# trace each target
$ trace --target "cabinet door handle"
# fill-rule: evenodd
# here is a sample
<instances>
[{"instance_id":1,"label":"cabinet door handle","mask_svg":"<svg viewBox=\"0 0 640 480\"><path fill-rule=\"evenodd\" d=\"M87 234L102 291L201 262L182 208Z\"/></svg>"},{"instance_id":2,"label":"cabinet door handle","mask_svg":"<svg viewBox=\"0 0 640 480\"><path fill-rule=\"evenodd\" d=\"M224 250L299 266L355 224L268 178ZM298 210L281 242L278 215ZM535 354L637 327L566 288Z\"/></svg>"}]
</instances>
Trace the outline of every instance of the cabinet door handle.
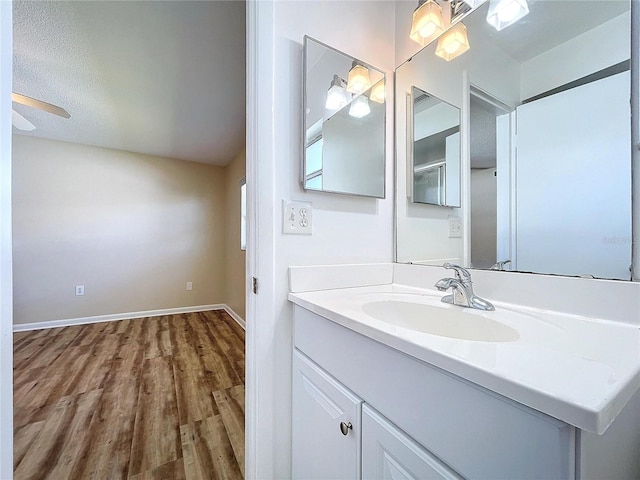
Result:
<instances>
[{"instance_id":1,"label":"cabinet door handle","mask_svg":"<svg viewBox=\"0 0 640 480\"><path fill-rule=\"evenodd\" d=\"M343 435L348 435L349 431L353 429L353 426L351 422L348 423L342 422L340 424L340 430Z\"/></svg>"}]
</instances>

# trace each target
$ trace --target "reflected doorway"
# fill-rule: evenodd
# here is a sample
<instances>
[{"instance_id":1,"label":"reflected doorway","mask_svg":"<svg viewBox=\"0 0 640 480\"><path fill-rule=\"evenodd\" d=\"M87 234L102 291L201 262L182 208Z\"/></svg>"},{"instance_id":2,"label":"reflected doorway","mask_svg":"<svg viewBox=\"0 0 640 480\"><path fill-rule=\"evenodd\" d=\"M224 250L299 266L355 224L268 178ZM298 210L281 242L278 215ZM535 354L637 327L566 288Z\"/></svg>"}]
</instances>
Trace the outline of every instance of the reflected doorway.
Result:
<instances>
[{"instance_id":1,"label":"reflected doorway","mask_svg":"<svg viewBox=\"0 0 640 480\"><path fill-rule=\"evenodd\" d=\"M470 263L475 268L509 269L512 255L511 228L510 162L511 153L510 140L510 107L483 91L472 86L470 92L470 113L469 118L470 134Z\"/></svg>"}]
</instances>

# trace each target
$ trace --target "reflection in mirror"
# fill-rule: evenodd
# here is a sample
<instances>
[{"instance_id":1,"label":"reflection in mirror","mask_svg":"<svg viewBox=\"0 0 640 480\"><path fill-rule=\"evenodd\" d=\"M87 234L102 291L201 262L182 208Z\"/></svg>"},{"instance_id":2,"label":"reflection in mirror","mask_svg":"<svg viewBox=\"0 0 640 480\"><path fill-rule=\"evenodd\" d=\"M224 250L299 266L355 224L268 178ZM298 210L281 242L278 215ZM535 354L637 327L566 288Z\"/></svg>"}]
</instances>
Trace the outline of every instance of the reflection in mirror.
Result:
<instances>
[{"instance_id":1,"label":"reflection in mirror","mask_svg":"<svg viewBox=\"0 0 640 480\"><path fill-rule=\"evenodd\" d=\"M492 268L498 270L506 270L511 266L508 229L509 187L508 183L504 188L498 188L498 163L500 160L500 171L508 172L509 151L504 148L498 149L498 144L508 148L510 119L509 115L513 109L487 94L471 86L469 117L470 170L470 264L475 268ZM501 210L498 216L499 205Z\"/></svg>"},{"instance_id":2,"label":"reflection in mirror","mask_svg":"<svg viewBox=\"0 0 640 480\"><path fill-rule=\"evenodd\" d=\"M417 203L460 207L460 110L413 86L412 91L413 117L413 195L412 200Z\"/></svg>"},{"instance_id":3,"label":"reflection in mirror","mask_svg":"<svg viewBox=\"0 0 640 480\"><path fill-rule=\"evenodd\" d=\"M323 44L305 35L304 42L304 147L301 179L304 189L384 198L385 134L385 77L382 71Z\"/></svg>"},{"instance_id":4,"label":"reflection in mirror","mask_svg":"<svg viewBox=\"0 0 640 480\"><path fill-rule=\"evenodd\" d=\"M441 264L445 261L459 262L468 267L630 280L631 240L630 35L630 1L606 0L573 1L551 0L528 1L529 14L499 31L487 22L489 1L463 18L471 49L448 62L436 56L437 39L396 70L396 93L398 100L412 94L413 85L460 110L461 168L461 203L444 207L437 201L417 203L414 166L419 164L412 140L410 102L396 102L397 193L396 256L398 262ZM431 193L430 201L439 196Z\"/></svg>"}]
</instances>

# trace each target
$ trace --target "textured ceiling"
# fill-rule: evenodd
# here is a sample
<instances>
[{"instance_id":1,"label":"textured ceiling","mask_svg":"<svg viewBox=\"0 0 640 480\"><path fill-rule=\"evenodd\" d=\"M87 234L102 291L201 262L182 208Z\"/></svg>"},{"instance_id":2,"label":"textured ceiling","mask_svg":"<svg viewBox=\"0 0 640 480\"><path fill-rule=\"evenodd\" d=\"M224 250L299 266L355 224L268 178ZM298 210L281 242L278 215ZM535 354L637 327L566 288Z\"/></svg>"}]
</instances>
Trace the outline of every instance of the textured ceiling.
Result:
<instances>
[{"instance_id":1,"label":"textured ceiling","mask_svg":"<svg viewBox=\"0 0 640 480\"><path fill-rule=\"evenodd\" d=\"M19 132L27 135L225 166L245 146L245 1L68 1L14 1L14 91L61 106L71 114L70 120L15 104L14 108L38 127L32 132Z\"/></svg>"}]
</instances>

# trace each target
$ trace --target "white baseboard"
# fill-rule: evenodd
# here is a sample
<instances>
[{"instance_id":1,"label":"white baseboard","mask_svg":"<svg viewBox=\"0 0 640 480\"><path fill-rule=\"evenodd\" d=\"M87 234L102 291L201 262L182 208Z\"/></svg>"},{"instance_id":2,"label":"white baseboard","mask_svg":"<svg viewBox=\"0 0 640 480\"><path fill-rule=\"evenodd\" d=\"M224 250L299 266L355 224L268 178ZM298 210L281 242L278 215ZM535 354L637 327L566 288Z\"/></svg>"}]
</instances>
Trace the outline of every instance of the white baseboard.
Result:
<instances>
[{"instance_id":1,"label":"white baseboard","mask_svg":"<svg viewBox=\"0 0 640 480\"><path fill-rule=\"evenodd\" d=\"M224 310L241 326L245 329L245 324L244 320L225 304L212 304L206 305L194 306L145 311L114 314L85 317L21 324L13 324L13 331L16 332L54 328L95 323L111 321L125 320L144 317L149 317L206 311L211 310Z\"/></svg>"},{"instance_id":2,"label":"white baseboard","mask_svg":"<svg viewBox=\"0 0 640 480\"><path fill-rule=\"evenodd\" d=\"M244 319L238 315L235 311L225 304L224 306L224 310L245 330L246 330L246 323Z\"/></svg>"}]
</instances>

